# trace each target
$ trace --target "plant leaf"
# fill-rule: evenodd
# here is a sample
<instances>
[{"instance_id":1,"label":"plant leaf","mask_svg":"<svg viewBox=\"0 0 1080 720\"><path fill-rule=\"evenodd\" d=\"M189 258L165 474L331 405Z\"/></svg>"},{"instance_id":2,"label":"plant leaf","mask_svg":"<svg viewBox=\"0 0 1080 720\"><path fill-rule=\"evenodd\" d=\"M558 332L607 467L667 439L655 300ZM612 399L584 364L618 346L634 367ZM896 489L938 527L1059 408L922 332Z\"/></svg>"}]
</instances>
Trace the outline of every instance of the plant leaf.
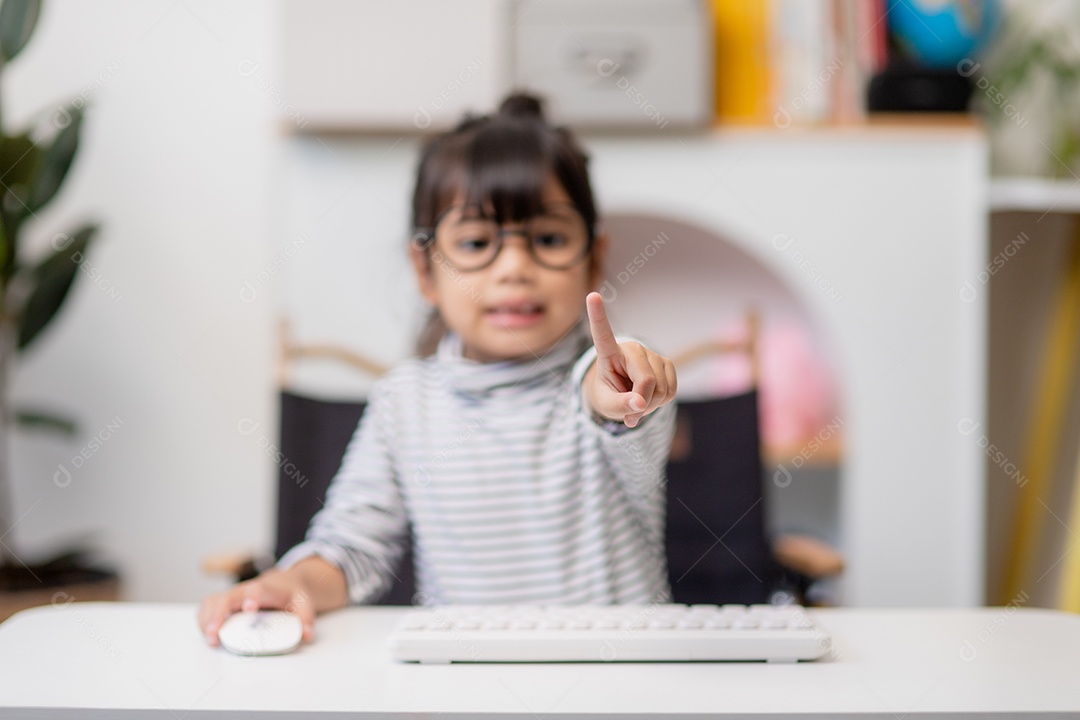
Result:
<instances>
[{"instance_id":1,"label":"plant leaf","mask_svg":"<svg viewBox=\"0 0 1080 720\"><path fill-rule=\"evenodd\" d=\"M40 164L31 182L31 189L28 204L30 212L36 212L52 199L58 191L72 163L79 144L79 136L83 115L83 109L69 104L65 109L69 121L53 138L51 144L40 154Z\"/></svg>"},{"instance_id":2,"label":"plant leaf","mask_svg":"<svg viewBox=\"0 0 1080 720\"><path fill-rule=\"evenodd\" d=\"M10 276L14 262L13 253L9 254L11 249L7 240L7 234L4 227L4 223L0 222L0 289L6 286L5 279ZM4 297L0 296L0 315L3 314Z\"/></svg>"},{"instance_id":3,"label":"plant leaf","mask_svg":"<svg viewBox=\"0 0 1080 720\"><path fill-rule=\"evenodd\" d=\"M30 195L30 188L36 176L41 157L41 150L27 132L13 137L0 137L0 190L4 191L0 200L5 218L13 223L8 228L10 238L12 227L16 227L30 212L27 206Z\"/></svg>"},{"instance_id":4,"label":"plant leaf","mask_svg":"<svg viewBox=\"0 0 1080 720\"><path fill-rule=\"evenodd\" d=\"M79 229L64 248L52 252L31 271L32 290L17 320L18 328L18 347L22 349L29 345L46 326L61 307L74 281L77 272L85 258L85 253L88 243L99 228L95 225L88 225Z\"/></svg>"},{"instance_id":5,"label":"plant leaf","mask_svg":"<svg viewBox=\"0 0 1080 720\"><path fill-rule=\"evenodd\" d=\"M46 429L69 436L73 436L77 429L77 423L72 419L54 415L46 411L36 410L17 410L15 417L16 422L25 427Z\"/></svg>"},{"instance_id":6,"label":"plant leaf","mask_svg":"<svg viewBox=\"0 0 1080 720\"><path fill-rule=\"evenodd\" d=\"M4 0L0 6L0 52L3 56L5 62L11 60L23 49L34 30L40 11L40 0Z\"/></svg>"},{"instance_id":7,"label":"plant leaf","mask_svg":"<svg viewBox=\"0 0 1080 720\"><path fill-rule=\"evenodd\" d=\"M6 289L11 278L18 270L18 255L17 232L21 219L3 209L3 202L6 192L0 186L0 224L7 248L4 264L0 264L0 286Z\"/></svg>"}]
</instances>

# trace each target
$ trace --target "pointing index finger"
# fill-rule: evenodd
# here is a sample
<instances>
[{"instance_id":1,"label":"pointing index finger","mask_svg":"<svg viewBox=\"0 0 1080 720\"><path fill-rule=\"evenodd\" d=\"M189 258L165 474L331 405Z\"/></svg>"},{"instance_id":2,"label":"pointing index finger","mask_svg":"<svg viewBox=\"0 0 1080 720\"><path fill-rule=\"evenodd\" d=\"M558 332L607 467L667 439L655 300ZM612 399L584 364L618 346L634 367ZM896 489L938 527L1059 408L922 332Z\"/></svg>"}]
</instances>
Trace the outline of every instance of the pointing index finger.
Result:
<instances>
[{"instance_id":1,"label":"pointing index finger","mask_svg":"<svg viewBox=\"0 0 1080 720\"><path fill-rule=\"evenodd\" d=\"M605 359L620 353L619 348L607 317L603 300L599 293L593 292L586 296L586 301L591 333L596 350L598 359Z\"/></svg>"}]
</instances>

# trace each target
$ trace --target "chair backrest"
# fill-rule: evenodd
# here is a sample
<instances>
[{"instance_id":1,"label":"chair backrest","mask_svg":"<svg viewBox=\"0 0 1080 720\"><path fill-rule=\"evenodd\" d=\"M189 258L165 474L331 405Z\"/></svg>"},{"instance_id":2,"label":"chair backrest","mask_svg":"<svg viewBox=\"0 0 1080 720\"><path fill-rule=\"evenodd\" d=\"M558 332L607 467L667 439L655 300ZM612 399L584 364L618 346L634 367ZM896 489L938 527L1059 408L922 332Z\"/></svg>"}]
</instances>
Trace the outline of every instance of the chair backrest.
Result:
<instances>
[{"instance_id":1,"label":"chair backrest","mask_svg":"<svg viewBox=\"0 0 1080 720\"><path fill-rule=\"evenodd\" d=\"M364 410L365 403L330 401L303 396L283 390L280 395L281 403L281 425L280 448L282 460L279 464L277 526L275 556L279 557L303 539L312 517L322 506L328 486L339 467L347 445L354 433ZM392 569L396 578L390 589L377 603L381 605L410 605L415 592L415 583L411 544L407 539L405 552L397 567Z\"/></svg>"},{"instance_id":2,"label":"chair backrest","mask_svg":"<svg viewBox=\"0 0 1080 720\"><path fill-rule=\"evenodd\" d=\"M757 391L736 396L697 402L681 402L678 407L677 434L685 449L667 465L666 550L673 601L683 603L765 603L776 575L765 532L766 502L762 488L762 468L757 417ZM281 393L281 450L283 461L279 463L276 553L278 557L302 540L313 515L322 507L325 494L364 410L364 403L320 400L285 391ZM393 569L396 579L378 605L410 605L415 591L415 574L410 544L397 568Z\"/></svg>"},{"instance_id":3,"label":"chair backrest","mask_svg":"<svg viewBox=\"0 0 1080 720\"><path fill-rule=\"evenodd\" d=\"M758 394L756 390L735 396L694 402L680 402L677 410L676 451L667 466L666 550L673 601L680 603L766 603L774 585L777 570L770 550L765 528L766 512L758 417Z\"/></svg>"},{"instance_id":4,"label":"chair backrest","mask_svg":"<svg viewBox=\"0 0 1080 720\"><path fill-rule=\"evenodd\" d=\"M363 402L331 402L303 396L283 390L280 394L280 449L282 456L278 469L278 504L275 554L278 558L303 539L312 516L321 509L329 483L338 467L349 440L359 421L365 406Z\"/></svg>"}]
</instances>

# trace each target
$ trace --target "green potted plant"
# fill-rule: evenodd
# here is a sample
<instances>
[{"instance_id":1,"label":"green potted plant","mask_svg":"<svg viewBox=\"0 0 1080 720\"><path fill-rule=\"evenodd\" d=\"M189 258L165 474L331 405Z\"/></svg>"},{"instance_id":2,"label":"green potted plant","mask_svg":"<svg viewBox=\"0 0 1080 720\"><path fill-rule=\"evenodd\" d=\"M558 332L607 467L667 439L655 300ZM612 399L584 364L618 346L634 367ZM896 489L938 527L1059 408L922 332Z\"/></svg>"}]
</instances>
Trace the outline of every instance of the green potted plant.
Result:
<instances>
[{"instance_id":1,"label":"green potted plant","mask_svg":"<svg viewBox=\"0 0 1080 720\"><path fill-rule=\"evenodd\" d=\"M13 543L14 510L9 449L12 429L16 423L73 434L75 424L51 413L11 408L9 382L15 357L35 342L65 302L98 227L86 223L69 234L56 234L40 252L30 253L23 233L25 221L38 217L59 192L77 153L83 113L82 102L73 102L56 111L42 113L29 127L9 135L0 101L0 620L20 608L62 599L94 599L116 596L116 575L87 566L83 552L67 551L46 560L28 564ZM0 75L30 40L40 13L41 0L1 0L0 5Z\"/></svg>"},{"instance_id":2,"label":"green potted plant","mask_svg":"<svg viewBox=\"0 0 1080 720\"><path fill-rule=\"evenodd\" d=\"M1071 179L1080 166L1080 57L1073 28L1080 19L1080 12L1076 6L1067 3L1054 8L1054 14L1046 14L1045 3L1016 4L1005 16L1001 32L984 70L977 63L962 71L974 74L976 99L995 137L995 145L1007 150L1020 131L1040 138L1041 150L1027 143L1041 157L1035 168L1031 166L1031 158L1024 158L1028 170L1035 169L1038 174L1058 179ZM1036 120L1037 128L1027 129L1031 119Z\"/></svg>"}]
</instances>

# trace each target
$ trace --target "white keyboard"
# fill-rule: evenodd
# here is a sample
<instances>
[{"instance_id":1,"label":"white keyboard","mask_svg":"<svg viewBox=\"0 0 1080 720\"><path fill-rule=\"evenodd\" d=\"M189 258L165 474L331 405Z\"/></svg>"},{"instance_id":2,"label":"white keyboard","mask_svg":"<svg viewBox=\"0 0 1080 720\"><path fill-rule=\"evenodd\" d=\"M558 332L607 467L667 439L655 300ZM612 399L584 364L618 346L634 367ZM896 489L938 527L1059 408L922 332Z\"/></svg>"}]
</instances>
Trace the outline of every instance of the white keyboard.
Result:
<instances>
[{"instance_id":1,"label":"white keyboard","mask_svg":"<svg viewBox=\"0 0 1080 720\"><path fill-rule=\"evenodd\" d=\"M446 606L411 609L387 641L394 659L425 663L480 662L738 661L792 662L818 659L831 649L831 637L811 620L802 606L653 604L649 605L562 606Z\"/></svg>"}]
</instances>

